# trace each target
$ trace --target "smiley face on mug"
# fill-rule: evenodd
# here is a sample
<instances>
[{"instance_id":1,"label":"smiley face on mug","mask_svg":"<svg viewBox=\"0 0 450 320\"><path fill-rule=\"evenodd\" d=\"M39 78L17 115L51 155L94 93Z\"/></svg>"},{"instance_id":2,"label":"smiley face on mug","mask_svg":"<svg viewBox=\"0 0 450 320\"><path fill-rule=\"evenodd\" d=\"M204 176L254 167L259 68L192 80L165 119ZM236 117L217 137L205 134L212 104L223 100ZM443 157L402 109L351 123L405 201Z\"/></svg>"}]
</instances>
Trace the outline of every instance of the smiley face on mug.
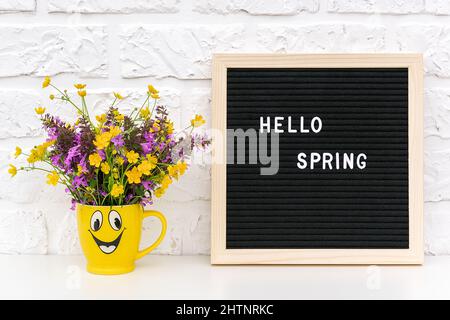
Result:
<instances>
[{"instance_id":1,"label":"smiley face on mug","mask_svg":"<svg viewBox=\"0 0 450 320\"><path fill-rule=\"evenodd\" d=\"M117 211L113 210L109 211L108 216L105 218L101 211L97 210L92 215L90 221L90 229L88 230L99 249L105 254L112 254L118 247L121 241L123 234L126 229L123 225L121 215Z\"/></svg>"}]
</instances>

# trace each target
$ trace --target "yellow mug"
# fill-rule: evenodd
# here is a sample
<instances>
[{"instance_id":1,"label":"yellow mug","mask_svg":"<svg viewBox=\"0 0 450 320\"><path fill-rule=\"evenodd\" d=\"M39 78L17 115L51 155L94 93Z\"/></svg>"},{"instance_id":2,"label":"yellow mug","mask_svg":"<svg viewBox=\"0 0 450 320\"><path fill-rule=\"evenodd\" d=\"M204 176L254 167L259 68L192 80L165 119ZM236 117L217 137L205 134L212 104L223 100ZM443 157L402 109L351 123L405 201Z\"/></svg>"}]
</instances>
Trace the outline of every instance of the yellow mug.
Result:
<instances>
[{"instance_id":1,"label":"yellow mug","mask_svg":"<svg viewBox=\"0 0 450 320\"><path fill-rule=\"evenodd\" d=\"M165 217L159 212L151 210L147 212L140 204L119 206L93 206L77 204L77 215L78 231L82 249L87 260L87 269L90 273L106 275L111 275L127 273L133 271L135 267L135 261L141 258L149 253L159 245L165 236L167 225ZM149 217L156 217L162 222L162 230L157 240L149 247L141 251L139 249L143 219Z\"/></svg>"}]
</instances>

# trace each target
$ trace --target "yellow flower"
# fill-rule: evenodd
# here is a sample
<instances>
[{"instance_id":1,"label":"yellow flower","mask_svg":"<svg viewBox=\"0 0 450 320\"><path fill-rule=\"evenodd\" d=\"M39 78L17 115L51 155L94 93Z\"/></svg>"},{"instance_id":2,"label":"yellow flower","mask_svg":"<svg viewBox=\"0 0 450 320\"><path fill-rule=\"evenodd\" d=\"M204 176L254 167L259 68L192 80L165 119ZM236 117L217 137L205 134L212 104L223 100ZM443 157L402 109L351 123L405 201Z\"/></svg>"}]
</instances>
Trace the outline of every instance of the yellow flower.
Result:
<instances>
[{"instance_id":1,"label":"yellow flower","mask_svg":"<svg viewBox=\"0 0 450 320\"><path fill-rule=\"evenodd\" d=\"M139 154L135 152L133 151L134 150L130 151L126 153L126 157L129 163L133 164L137 162L139 158Z\"/></svg>"},{"instance_id":2,"label":"yellow flower","mask_svg":"<svg viewBox=\"0 0 450 320\"><path fill-rule=\"evenodd\" d=\"M47 184L55 186L57 185L59 180L59 176L57 172L55 171L53 171L53 172L47 175Z\"/></svg>"},{"instance_id":3,"label":"yellow flower","mask_svg":"<svg viewBox=\"0 0 450 320\"><path fill-rule=\"evenodd\" d=\"M117 179L115 180L119 179L119 170L117 168L113 168L113 171L112 169L114 179Z\"/></svg>"},{"instance_id":4,"label":"yellow flower","mask_svg":"<svg viewBox=\"0 0 450 320\"><path fill-rule=\"evenodd\" d=\"M35 162L43 160L47 151L47 148L54 144L56 142L54 140L45 142L41 145L39 145L35 147L31 150L30 154L27 160L30 163L35 163Z\"/></svg>"},{"instance_id":5,"label":"yellow flower","mask_svg":"<svg viewBox=\"0 0 450 320\"><path fill-rule=\"evenodd\" d=\"M184 172L185 174L187 168L187 164L185 162L181 161L177 163L177 165L180 175L184 175Z\"/></svg>"},{"instance_id":6,"label":"yellow flower","mask_svg":"<svg viewBox=\"0 0 450 320\"><path fill-rule=\"evenodd\" d=\"M151 127L149 131L152 132L150 133L156 132L160 130L160 126L159 123L154 123L152 129Z\"/></svg>"},{"instance_id":7,"label":"yellow flower","mask_svg":"<svg viewBox=\"0 0 450 320\"><path fill-rule=\"evenodd\" d=\"M96 138L93 143L97 148L97 149L101 150L106 148L109 146L111 138L109 132L104 132L102 133L97 135Z\"/></svg>"},{"instance_id":8,"label":"yellow flower","mask_svg":"<svg viewBox=\"0 0 450 320\"><path fill-rule=\"evenodd\" d=\"M119 156L115 158L115 162L120 165L123 165L124 163L124 159L120 156Z\"/></svg>"},{"instance_id":9,"label":"yellow flower","mask_svg":"<svg viewBox=\"0 0 450 320\"><path fill-rule=\"evenodd\" d=\"M106 114L100 114L102 115L97 115L96 118L97 121L101 124L105 123L107 118Z\"/></svg>"},{"instance_id":10,"label":"yellow flower","mask_svg":"<svg viewBox=\"0 0 450 320\"><path fill-rule=\"evenodd\" d=\"M112 188L111 193L112 196L117 198L118 197L124 193L124 189L123 185L119 184L114 184Z\"/></svg>"},{"instance_id":11,"label":"yellow flower","mask_svg":"<svg viewBox=\"0 0 450 320\"><path fill-rule=\"evenodd\" d=\"M11 167L8 169L8 173L13 177L17 174L17 169L14 165L10 164L9 166Z\"/></svg>"},{"instance_id":12,"label":"yellow flower","mask_svg":"<svg viewBox=\"0 0 450 320\"><path fill-rule=\"evenodd\" d=\"M144 175L150 175L152 169L153 170L156 166L157 165L148 160L144 160L138 167L138 170Z\"/></svg>"},{"instance_id":13,"label":"yellow flower","mask_svg":"<svg viewBox=\"0 0 450 320\"><path fill-rule=\"evenodd\" d=\"M120 127L116 126L112 126L109 128L109 130L110 128L109 133L112 139L113 138L117 136L122 133L122 129L121 131Z\"/></svg>"},{"instance_id":14,"label":"yellow flower","mask_svg":"<svg viewBox=\"0 0 450 320\"><path fill-rule=\"evenodd\" d=\"M141 117L145 119L147 119L149 117L150 113L150 112L149 108L143 108L140 112Z\"/></svg>"},{"instance_id":15,"label":"yellow flower","mask_svg":"<svg viewBox=\"0 0 450 320\"><path fill-rule=\"evenodd\" d=\"M146 157L149 162L153 165L155 166L157 165L158 161L157 157L156 157L152 155L148 154Z\"/></svg>"},{"instance_id":16,"label":"yellow flower","mask_svg":"<svg viewBox=\"0 0 450 320\"><path fill-rule=\"evenodd\" d=\"M168 172L169 176L174 178L174 179L178 180L179 175L179 171L177 166L169 166L168 168Z\"/></svg>"},{"instance_id":17,"label":"yellow flower","mask_svg":"<svg viewBox=\"0 0 450 320\"><path fill-rule=\"evenodd\" d=\"M42 88L47 88L51 83L51 78L47 76L46 78L45 76L42 86Z\"/></svg>"},{"instance_id":18,"label":"yellow flower","mask_svg":"<svg viewBox=\"0 0 450 320\"><path fill-rule=\"evenodd\" d=\"M124 120L124 115L117 111L114 111L115 119L116 121L120 121L119 122Z\"/></svg>"},{"instance_id":19,"label":"yellow flower","mask_svg":"<svg viewBox=\"0 0 450 320\"><path fill-rule=\"evenodd\" d=\"M174 178L177 180L178 180L180 176L184 174L187 168L187 164L185 162L179 161L176 165L170 166L169 165L168 170L169 176Z\"/></svg>"},{"instance_id":20,"label":"yellow flower","mask_svg":"<svg viewBox=\"0 0 450 320\"><path fill-rule=\"evenodd\" d=\"M56 143L56 139L54 140L47 141L42 144L42 147L46 149L51 146L55 144Z\"/></svg>"},{"instance_id":21,"label":"yellow flower","mask_svg":"<svg viewBox=\"0 0 450 320\"><path fill-rule=\"evenodd\" d=\"M156 100L160 99L160 98L159 94L151 94L151 97Z\"/></svg>"},{"instance_id":22,"label":"yellow flower","mask_svg":"<svg viewBox=\"0 0 450 320\"><path fill-rule=\"evenodd\" d=\"M77 176L81 176L84 172L84 170L82 166L78 164L77 167Z\"/></svg>"},{"instance_id":23,"label":"yellow flower","mask_svg":"<svg viewBox=\"0 0 450 320\"><path fill-rule=\"evenodd\" d=\"M87 94L86 90L80 90L79 89L78 94L80 97L85 97Z\"/></svg>"},{"instance_id":24,"label":"yellow flower","mask_svg":"<svg viewBox=\"0 0 450 320\"><path fill-rule=\"evenodd\" d=\"M19 157L22 153L22 149L20 147L16 147L14 157L15 155L15 158Z\"/></svg>"},{"instance_id":25,"label":"yellow flower","mask_svg":"<svg viewBox=\"0 0 450 320\"><path fill-rule=\"evenodd\" d=\"M51 94L49 97L50 100L54 100L55 99L55 95Z\"/></svg>"},{"instance_id":26,"label":"yellow flower","mask_svg":"<svg viewBox=\"0 0 450 320\"><path fill-rule=\"evenodd\" d=\"M158 198L162 197L162 196L165 192L166 190L162 188L159 188L154 191L154 195Z\"/></svg>"},{"instance_id":27,"label":"yellow flower","mask_svg":"<svg viewBox=\"0 0 450 320\"><path fill-rule=\"evenodd\" d=\"M82 90L86 88L86 84L75 84L74 87L79 90Z\"/></svg>"},{"instance_id":28,"label":"yellow flower","mask_svg":"<svg viewBox=\"0 0 450 320\"><path fill-rule=\"evenodd\" d=\"M116 92L114 92L114 95L116 99L120 100L124 99L122 95L120 93Z\"/></svg>"},{"instance_id":29,"label":"yellow flower","mask_svg":"<svg viewBox=\"0 0 450 320\"><path fill-rule=\"evenodd\" d=\"M106 175L110 173L110 167L108 163L105 162L101 164L101 170L105 175L106 173Z\"/></svg>"},{"instance_id":30,"label":"yellow flower","mask_svg":"<svg viewBox=\"0 0 450 320\"><path fill-rule=\"evenodd\" d=\"M172 134L174 131L173 123L172 122L168 122L167 124L166 122L166 130L168 134Z\"/></svg>"},{"instance_id":31,"label":"yellow flower","mask_svg":"<svg viewBox=\"0 0 450 320\"><path fill-rule=\"evenodd\" d=\"M41 115L45 113L46 109L42 107L37 107L39 108L35 108L35 110L36 114Z\"/></svg>"},{"instance_id":32,"label":"yellow flower","mask_svg":"<svg viewBox=\"0 0 450 320\"><path fill-rule=\"evenodd\" d=\"M201 115L195 115L194 119L191 120L191 125L195 128L199 127L206 123L206 121L204 119Z\"/></svg>"},{"instance_id":33,"label":"yellow flower","mask_svg":"<svg viewBox=\"0 0 450 320\"><path fill-rule=\"evenodd\" d=\"M139 171L137 167L132 167L134 168L130 171L128 171L125 173L128 178L128 182L131 184L137 184L141 183L141 179L140 179L142 175L140 171Z\"/></svg>"},{"instance_id":34,"label":"yellow flower","mask_svg":"<svg viewBox=\"0 0 450 320\"><path fill-rule=\"evenodd\" d=\"M151 94L158 94L159 92L154 86L150 84L149 86L148 84L148 92Z\"/></svg>"},{"instance_id":35,"label":"yellow flower","mask_svg":"<svg viewBox=\"0 0 450 320\"><path fill-rule=\"evenodd\" d=\"M32 153L34 152L32 152L27 159L27 163L28 162L31 164L36 162L39 161L39 160L35 154Z\"/></svg>"},{"instance_id":36,"label":"yellow flower","mask_svg":"<svg viewBox=\"0 0 450 320\"><path fill-rule=\"evenodd\" d=\"M172 182L172 181L168 175L166 175L161 181L161 187L165 189L167 189L170 185Z\"/></svg>"},{"instance_id":37,"label":"yellow flower","mask_svg":"<svg viewBox=\"0 0 450 320\"><path fill-rule=\"evenodd\" d=\"M100 167L101 161L102 163L102 159L101 157L98 153L94 153L89 156L89 161L90 165L97 167L97 168Z\"/></svg>"}]
</instances>

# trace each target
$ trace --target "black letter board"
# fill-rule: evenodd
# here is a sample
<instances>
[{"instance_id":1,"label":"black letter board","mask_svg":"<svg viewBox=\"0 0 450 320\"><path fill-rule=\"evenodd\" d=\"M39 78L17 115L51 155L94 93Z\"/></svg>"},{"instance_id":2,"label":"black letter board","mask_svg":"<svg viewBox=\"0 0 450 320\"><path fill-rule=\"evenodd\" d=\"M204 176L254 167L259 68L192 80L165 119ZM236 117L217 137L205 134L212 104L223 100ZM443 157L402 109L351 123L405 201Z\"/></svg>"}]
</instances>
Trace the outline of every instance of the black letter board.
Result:
<instances>
[{"instance_id":1,"label":"black letter board","mask_svg":"<svg viewBox=\"0 0 450 320\"><path fill-rule=\"evenodd\" d=\"M243 66L226 68L226 118L228 162L225 171L225 253L238 253L241 259L247 252L251 258L259 251L262 259L238 261L231 259L230 263L302 263L302 252L321 253L327 250L336 251L332 261L339 263L339 252L346 263L366 263L343 256L348 252L366 254L373 250L378 254L386 252L412 252L412 241L417 241L413 235L410 192L417 182L411 180L411 145L410 128L412 103L419 103L411 98L411 66L406 66L347 67L335 63L330 67L309 67ZM268 140L267 153L261 151L261 134L266 134ZM290 252L289 259L276 254L276 261L270 260L270 253ZM273 167L271 174L261 175L263 167ZM272 150L272 143L278 143L277 153ZM421 253L415 252L415 258L420 257ZM291 258L296 251L299 257Z\"/></svg>"}]
</instances>

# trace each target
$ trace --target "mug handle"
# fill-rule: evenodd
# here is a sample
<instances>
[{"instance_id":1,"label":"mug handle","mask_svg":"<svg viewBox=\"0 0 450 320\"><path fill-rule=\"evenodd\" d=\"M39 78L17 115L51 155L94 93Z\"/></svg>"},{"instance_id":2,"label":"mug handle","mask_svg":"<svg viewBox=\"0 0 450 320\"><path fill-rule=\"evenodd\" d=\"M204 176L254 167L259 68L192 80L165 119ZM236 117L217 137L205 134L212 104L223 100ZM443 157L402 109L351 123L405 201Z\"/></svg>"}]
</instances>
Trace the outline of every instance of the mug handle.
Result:
<instances>
[{"instance_id":1,"label":"mug handle","mask_svg":"<svg viewBox=\"0 0 450 320\"><path fill-rule=\"evenodd\" d=\"M161 232L157 240L149 247L141 251L138 251L136 259L137 260L143 257L148 254L158 246L162 241L166 233L167 227L167 223L166 219L163 215L163 214L157 211L153 210L144 210L143 217L144 219L148 217L154 217L158 218L161 222L162 226Z\"/></svg>"}]
</instances>

